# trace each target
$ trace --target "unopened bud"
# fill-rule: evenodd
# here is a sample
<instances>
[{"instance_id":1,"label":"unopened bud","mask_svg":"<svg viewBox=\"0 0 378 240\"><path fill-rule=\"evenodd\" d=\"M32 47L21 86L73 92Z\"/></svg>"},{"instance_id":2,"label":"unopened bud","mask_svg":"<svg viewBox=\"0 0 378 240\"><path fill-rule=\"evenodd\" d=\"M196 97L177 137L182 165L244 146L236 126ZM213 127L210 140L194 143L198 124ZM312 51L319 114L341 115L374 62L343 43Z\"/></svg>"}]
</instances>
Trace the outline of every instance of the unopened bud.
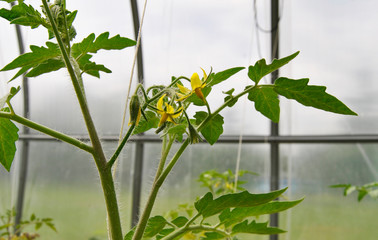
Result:
<instances>
[{"instance_id":1,"label":"unopened bud","mask_svg":"<svg viewBox=\"0 0 378 240\"><path fill-rule=\"evenodd\" d=\"M133 124L138 125L141 115L141 108L139 99L137 95L136 94L131 97L129 109L130 117L129 124L127 125L131 125Z\"/></svg>"}]
</instances>

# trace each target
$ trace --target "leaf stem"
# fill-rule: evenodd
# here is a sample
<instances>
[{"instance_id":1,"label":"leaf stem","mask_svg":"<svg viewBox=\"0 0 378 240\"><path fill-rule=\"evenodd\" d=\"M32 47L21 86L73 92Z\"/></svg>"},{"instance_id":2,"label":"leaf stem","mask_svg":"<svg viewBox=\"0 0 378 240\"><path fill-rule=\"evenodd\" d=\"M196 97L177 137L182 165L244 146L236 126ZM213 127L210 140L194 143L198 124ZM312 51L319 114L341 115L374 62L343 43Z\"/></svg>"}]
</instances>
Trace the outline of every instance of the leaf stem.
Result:
<instances>
[{"instance_id":1,"label":"leaf stem","mask_svg":"<svg viewBox=\"0 0 378 240\"><path fill-rule=\"evenodd\" d=\"M81 141L70 136L57 131L32 121L28 119L15 114L10 113L0 112L0 117L9 119L19 123L23 125L38 131L55 138L75 146L89 153L93 154L95 152L94 151L93 147L88 145Z\"/></svg>"}]
</instances>

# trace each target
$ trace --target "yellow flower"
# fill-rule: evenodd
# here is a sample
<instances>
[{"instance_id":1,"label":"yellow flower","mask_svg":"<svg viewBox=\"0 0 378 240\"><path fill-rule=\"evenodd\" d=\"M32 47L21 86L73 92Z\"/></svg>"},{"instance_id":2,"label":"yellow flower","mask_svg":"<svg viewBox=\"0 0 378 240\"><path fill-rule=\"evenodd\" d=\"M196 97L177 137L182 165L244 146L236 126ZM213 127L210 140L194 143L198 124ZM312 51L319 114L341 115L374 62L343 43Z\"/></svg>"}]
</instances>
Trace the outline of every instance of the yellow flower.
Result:
<instances>
[{"instance_id":1,"label":"yellow flower","mask_svg":"<svg viewBox=\"0 0 378 240\"><path fill-rule=\"evenodd\" d=\"M160 127L164 123L167 121L171 122L175 124L174 118L175 118L179 117L183 109L181 108L179 108L176 112L175 110L172 106L167 103L166 102L164 107L163 105L164 101L163 103L164 97L166 96L165 94L158 100L157 105L157 113L161 115L160 121L158 126Z\"/></svg>"},{"instance_id":2,"label":"yellow flower","mask_svg":"<svg viewBox=\"0 0 378 240\"><path fill-rule=\"evenodd\" d=\"M186 99L192 95L194 93L204 102L206 103L206 101L205 97L202 92L202 90L206 85L207 75L205 71L201 68L202 72L203 71L204 76L204 80L203 83L200 79L198 74L196 73L193 74L190 80L191 82L191 86L192 90L190 90L187 88L179 84L177 84L178 87L181 93L177 93L177 94L179 97L180 98L176 101L182 101Z\"/></svg>"}]
</instances>

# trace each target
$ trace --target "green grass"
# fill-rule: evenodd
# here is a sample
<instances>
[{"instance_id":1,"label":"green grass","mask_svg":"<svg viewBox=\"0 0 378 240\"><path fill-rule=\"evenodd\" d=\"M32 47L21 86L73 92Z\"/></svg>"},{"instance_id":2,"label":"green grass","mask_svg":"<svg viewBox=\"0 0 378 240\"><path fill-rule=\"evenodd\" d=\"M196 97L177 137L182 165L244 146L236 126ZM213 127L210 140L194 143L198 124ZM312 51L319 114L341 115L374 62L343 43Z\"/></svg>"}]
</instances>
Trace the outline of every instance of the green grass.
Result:
<instances>
[{"instance_id":1,"label":"green grass","mask_svg":"<svg viewBox=\"0 0 378 240\"><path fill-rule=\"evenodd\" d=\"M374 240L378 235L377 220L378 206L377 202L368 198L359 203L353 196L345 198L339 193L308 195L300 205L292 209L291 213L285 213L280 215L281 228L290 231L280 236L280 240L354 240L358 239L369 240ZM33 193L25 203L25 218L34 212L39 218L49 217L53 218L58 232L57 234L45 226L40 230L41 240L87 240L98 235L99 239L106 239L106 227L104 203L101 190L98 186L93 188L74 186L62 186L48 187L32 189ZM121 212L125 234L129 227L130 221L130 197L123 194L120 199ZM162 212L177 204L172 196L168 197L163 195L163 199L159 199L157 209ZM242 239L255 240L267 240L268 236L249 236ZM288 214L291 216L291 225L287 226Z\"/></svg>"}]
</instances>

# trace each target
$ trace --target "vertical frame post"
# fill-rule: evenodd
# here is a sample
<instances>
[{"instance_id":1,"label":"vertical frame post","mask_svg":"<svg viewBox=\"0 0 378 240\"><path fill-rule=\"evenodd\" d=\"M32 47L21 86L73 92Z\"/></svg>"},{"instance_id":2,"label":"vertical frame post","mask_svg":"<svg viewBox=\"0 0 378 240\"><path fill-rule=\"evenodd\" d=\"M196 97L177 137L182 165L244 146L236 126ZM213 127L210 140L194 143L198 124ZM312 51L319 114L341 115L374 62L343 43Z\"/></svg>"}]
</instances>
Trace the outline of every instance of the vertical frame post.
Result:
<instances>
[{"instance_id":1,"label":"vertical frame post","mask_svg":"<svg viewBox=\"0 0 378 240\"><path fill-rule=\"evenodd\" d=\"M271 0L271 59L279 58L279 0ZM278 190L280 184L279 180L280 176L279 153L279 143L274 141L271 143L270 150L270 191ZM278 123L271 122L271 131L270 133L272 137L279 136L279 127ZM279 227L279 217L278 213L270 215L270 225L275 227ZM279 76L279 71L278 70L271 73L271 83L274 83L275 79ZM278 235L270 235L270 240L278 240Z\"/></svg>"}]
</instances>

